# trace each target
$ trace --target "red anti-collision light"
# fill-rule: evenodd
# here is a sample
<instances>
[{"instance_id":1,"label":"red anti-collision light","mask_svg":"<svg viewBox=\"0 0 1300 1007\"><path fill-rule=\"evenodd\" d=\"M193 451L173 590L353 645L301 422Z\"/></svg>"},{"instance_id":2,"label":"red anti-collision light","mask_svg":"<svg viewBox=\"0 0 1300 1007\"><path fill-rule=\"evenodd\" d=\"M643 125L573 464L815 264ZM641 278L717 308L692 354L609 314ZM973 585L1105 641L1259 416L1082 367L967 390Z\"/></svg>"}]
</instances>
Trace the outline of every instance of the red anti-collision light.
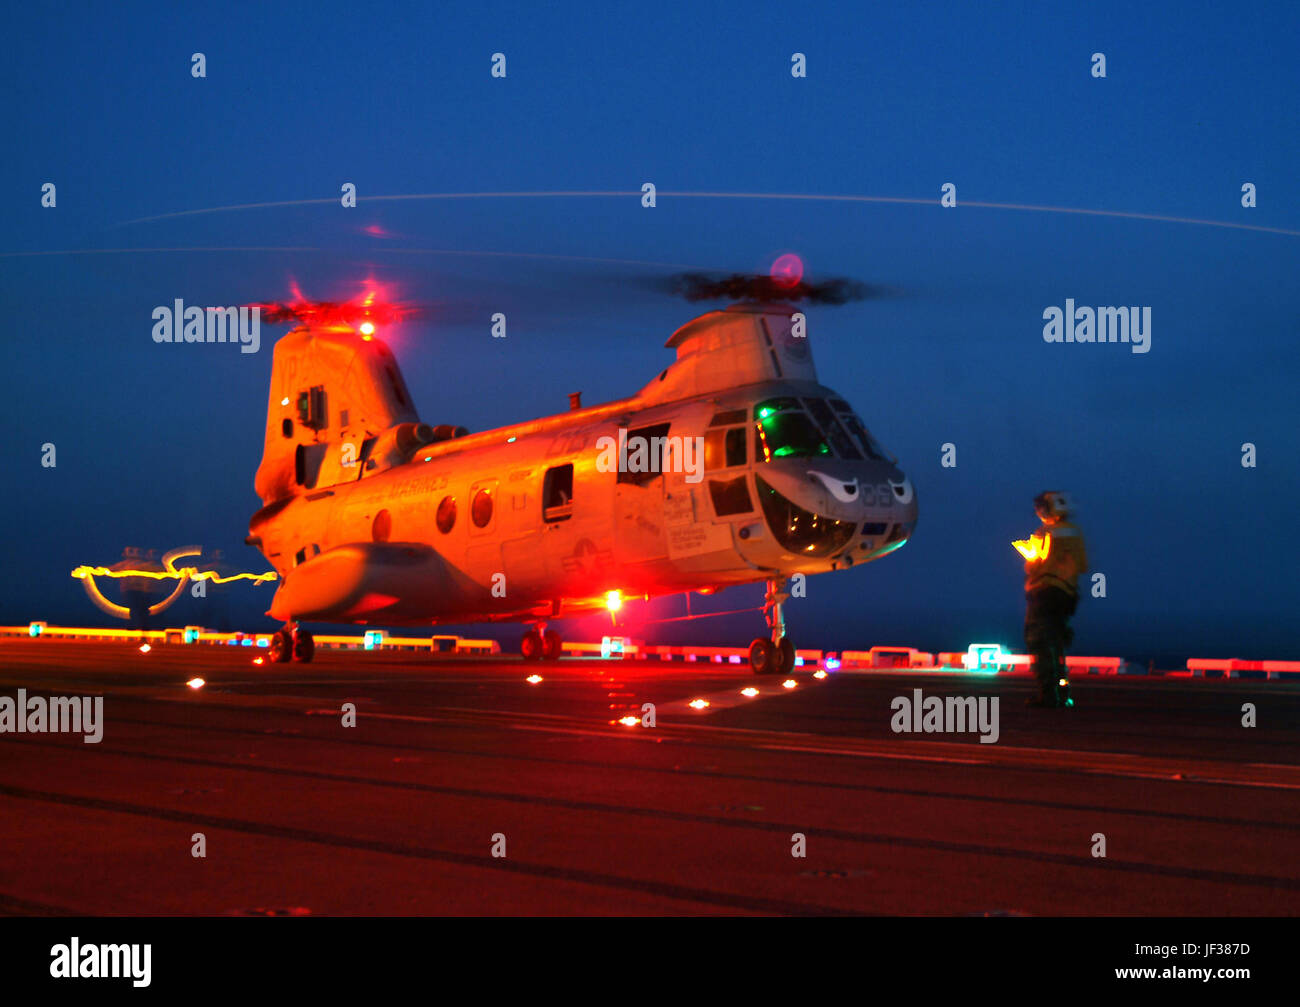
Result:
<instances>
[{"instance_id":1,"label":"red anti-collision light","mask_svg":"<svg viewBox=\"0 0 1300 1007\"><path fill-rule=\"evenodd\" d=\"M801 259L793 253L787 253L778 257L773 263L770 270L770 276L776 285L783 288L793 288L801 282L804 274L804 266Z\"/></svg>"}]
</instances>

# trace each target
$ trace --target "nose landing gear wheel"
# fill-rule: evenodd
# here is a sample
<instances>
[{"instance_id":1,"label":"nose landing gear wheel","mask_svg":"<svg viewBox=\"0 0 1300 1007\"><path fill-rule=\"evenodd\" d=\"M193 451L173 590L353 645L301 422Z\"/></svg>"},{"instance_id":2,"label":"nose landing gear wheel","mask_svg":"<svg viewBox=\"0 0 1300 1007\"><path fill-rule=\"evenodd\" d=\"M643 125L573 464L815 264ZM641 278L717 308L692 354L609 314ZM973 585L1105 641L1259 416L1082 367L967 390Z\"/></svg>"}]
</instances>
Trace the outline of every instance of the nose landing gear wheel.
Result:
<instances>
[{"instance_id":1,"label":"nose landing gear wheel","mask_svg":"<svg viewBox=\"0 0 1300 1007\"><path fill-rule=\"evenodd\" d=\"M776 651L770 640L763 638L757 638L750 644L749 657L751 667L756 674L768 674L774 672L777 666L777 658Z\"/></svg>"},{"instance_id":2,"label":"nose landing gear wheel","mask_svg":"<svg viewBox=\"0 0 1300 1007\"><path fill-rule=\"evenodd\" d=\"M542 655L542 635L532 628L524 634L521 643L521 654L525 660L539 660Z\"/></svg>"},{"instance_id":3,"label":"nose landing gear wheel","mask_svg":"<svg viewBox=\"0 0 1300 1007\"><path fill-rule=\"evenodd\" d=\"M786 637L783 604L790 596L784 591L784 580L770 579L767 583L764 610L765 618L771 635L769 639L755 639L750 648L750 664L756 674L773 673L787 675L794 670L796 657L793 643Z\"/></svg>"}]
</instances>

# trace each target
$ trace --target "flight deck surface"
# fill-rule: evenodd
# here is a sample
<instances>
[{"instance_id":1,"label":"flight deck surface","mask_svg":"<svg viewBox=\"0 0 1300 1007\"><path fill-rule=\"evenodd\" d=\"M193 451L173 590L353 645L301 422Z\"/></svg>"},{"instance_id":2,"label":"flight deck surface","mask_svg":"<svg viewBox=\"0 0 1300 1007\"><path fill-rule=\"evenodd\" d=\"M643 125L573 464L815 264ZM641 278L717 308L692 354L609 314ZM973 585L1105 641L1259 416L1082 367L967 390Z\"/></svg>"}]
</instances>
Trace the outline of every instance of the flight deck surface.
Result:
<instances>
[{"instance_id":1,"label":"flight deck surface","mask_svg":"<svg viewBox=\"0 0 1300 1007\"><path fill-rule=\"evenodd\" d=\"M738 667L659 661L471 659L391 652L319 652L313 664L253 665L245 648L84 643L47 640L0 640L0 695L104 695L103 738L88 745L79 734L0 734L0 813L12 826L0 834L0 912L15 914L729 914L1294 915L1300 907L1300 867L1292 853L1300 827L1300 756L1292 742L1300 716L1300 687L1290 682L1087 676L1074 679L1074 710L1026 709L1029 678L926 673L795 675L796 688ZM978 734L895 734L892 702L922 694L999 697L998 741L985 745ZM1256 704L1259 727L1242 727L1244 703ZM343 727L343 704L356 704L356 727ZM646 702L655 705L655 727L640 726ZM196 833L203 833L206 857L192 856ZM1106 857L1093 856L1097 833L1105 836ZM807 856L791 856L801 834Z\"/></svg>"}]
</instances>

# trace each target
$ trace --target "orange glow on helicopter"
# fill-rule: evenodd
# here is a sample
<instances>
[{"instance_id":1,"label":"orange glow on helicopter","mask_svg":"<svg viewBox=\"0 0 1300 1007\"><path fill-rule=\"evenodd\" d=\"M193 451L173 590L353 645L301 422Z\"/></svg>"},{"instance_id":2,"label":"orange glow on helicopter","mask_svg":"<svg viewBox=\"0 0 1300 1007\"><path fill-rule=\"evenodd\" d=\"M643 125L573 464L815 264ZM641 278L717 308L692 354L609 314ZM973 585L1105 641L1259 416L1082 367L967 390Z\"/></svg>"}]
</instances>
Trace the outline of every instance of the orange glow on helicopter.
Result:
<instances>
[{"instance_id":1,"label":"orange glow on helicopter","mask_svg":"<svg viewBox=\"0 0 1300 1007\"><path fill-rule=\"evenodd\" d=\"M612 613L618 612L622 608L623 600L620 591L615 590L607 593L605 603L608 610Z\"/></svg>"}]
</instances>

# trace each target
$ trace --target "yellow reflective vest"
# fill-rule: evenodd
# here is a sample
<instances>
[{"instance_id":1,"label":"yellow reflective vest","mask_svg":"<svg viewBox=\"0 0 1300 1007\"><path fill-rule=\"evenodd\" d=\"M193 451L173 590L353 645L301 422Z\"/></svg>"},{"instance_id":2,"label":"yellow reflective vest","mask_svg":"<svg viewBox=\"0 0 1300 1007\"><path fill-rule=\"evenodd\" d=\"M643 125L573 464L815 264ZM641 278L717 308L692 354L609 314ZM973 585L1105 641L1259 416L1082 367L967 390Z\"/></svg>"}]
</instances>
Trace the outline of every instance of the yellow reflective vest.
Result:
<instances>
[{"instance_id":1,"label":"yellow reflective vest","mask_svg":"<svg viewBox=\"0 0 1300 1007\"><path fill-rule=\"evenodd\" d=\"M1089 568L1083 536L1079 529L1068 521L1060 521L1053 524L1043 524L1036 534L1044 543L1043 554L1025 562L1025 590L1029 591L1038 588L1050 586L1058 587L1074 595L1078 594L1077 579Z\"/></svg>"}]
</instances>

